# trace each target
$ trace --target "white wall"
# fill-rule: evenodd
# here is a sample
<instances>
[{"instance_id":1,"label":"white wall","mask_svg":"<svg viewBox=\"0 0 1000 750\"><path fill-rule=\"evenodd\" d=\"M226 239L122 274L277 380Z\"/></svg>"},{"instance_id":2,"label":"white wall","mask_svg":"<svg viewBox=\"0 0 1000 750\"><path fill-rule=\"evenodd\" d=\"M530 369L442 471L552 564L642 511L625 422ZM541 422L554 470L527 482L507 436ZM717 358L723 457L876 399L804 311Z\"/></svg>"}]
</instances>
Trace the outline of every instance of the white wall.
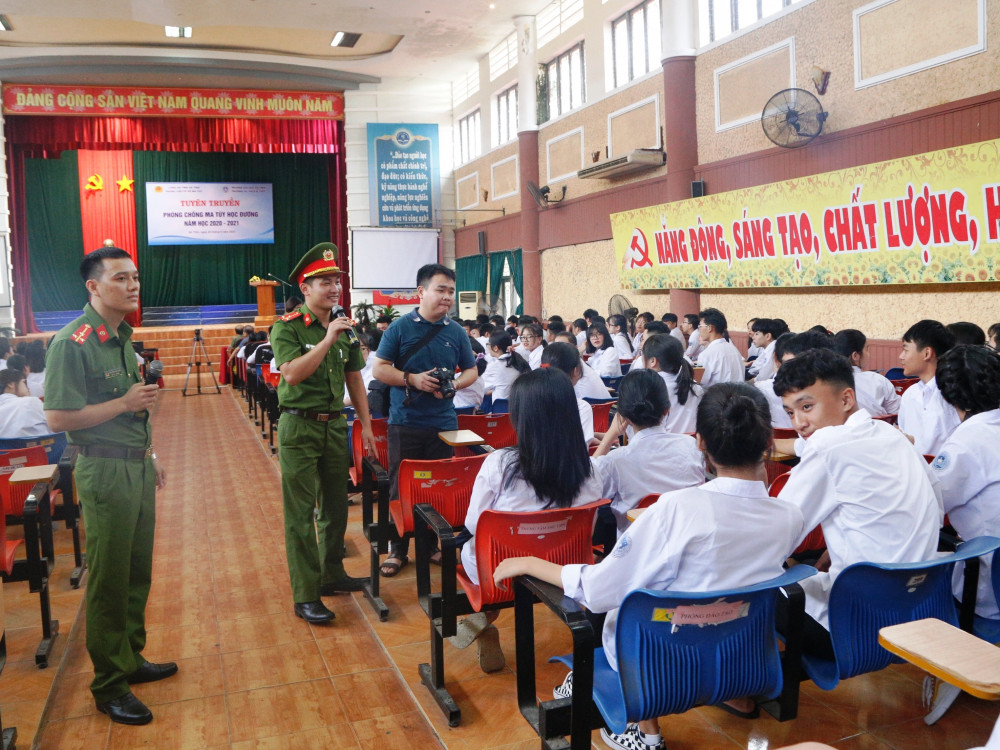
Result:
<instances>
[{"instance_id":1,"label":"white wall","mask_svg":"<svg viewBox=\"0 0 1000 750\"><path fill-rule=\"evenodd\" d=\"M455 246L454 238L455 212L453 123L451 109L451 84L442 84L430 94L424 89L417 95L405 83L384 78L379 84L362 84L359 90L345 92L345 123L348 227L370 226L367 140L366 129L368 123L406 123L437 124L439 135L441 210L435 216L435 225L441 228L444 264L454 268ZM352 289L352 302L371 301L370 292L356 292Z\"/></svg>"}]
</instances>

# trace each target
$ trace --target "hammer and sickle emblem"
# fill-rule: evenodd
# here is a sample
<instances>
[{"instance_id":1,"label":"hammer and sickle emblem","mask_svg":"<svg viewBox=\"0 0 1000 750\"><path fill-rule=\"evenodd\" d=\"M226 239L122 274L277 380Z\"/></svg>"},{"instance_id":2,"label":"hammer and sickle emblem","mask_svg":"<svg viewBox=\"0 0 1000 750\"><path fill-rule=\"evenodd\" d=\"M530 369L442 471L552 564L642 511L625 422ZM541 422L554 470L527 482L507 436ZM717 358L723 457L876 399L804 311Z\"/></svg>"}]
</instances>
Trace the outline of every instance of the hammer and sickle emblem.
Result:
<instances>
[{"instance_id":1,"label":"hammer and sickle emblem","mask_svg":"<svg viewBox=\"0 0 1000 750\"><path fill-rule=\"evenodd\" d=\"M86 190L91 190L96 191L103 190L103 179L99 174L94 174L89 177L85 187Z\"/></svg>"}]
</instances>

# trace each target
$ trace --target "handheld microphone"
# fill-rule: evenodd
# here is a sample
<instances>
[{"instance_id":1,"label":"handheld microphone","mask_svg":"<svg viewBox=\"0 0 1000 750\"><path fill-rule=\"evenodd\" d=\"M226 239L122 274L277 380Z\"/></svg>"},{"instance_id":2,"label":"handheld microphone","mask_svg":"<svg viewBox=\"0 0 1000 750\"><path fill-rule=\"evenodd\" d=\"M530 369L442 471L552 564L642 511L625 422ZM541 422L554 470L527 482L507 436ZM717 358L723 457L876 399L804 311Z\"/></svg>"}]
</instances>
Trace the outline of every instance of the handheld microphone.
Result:
<instances>
[{"instance_id":1,"label":"handheld microphone","mask_svg":"<svg viewBox=\"0 0 1000 750\"><path fill-rule=\"evenodd\" d=\"M343 307L338 305L331 308L331 318L348 317ZM348 328L345 333L346 336L351 345L359 345L360 342L356 334L352 328Z\"/></svg>"},{"instance_id":2,"label":"handheld microphone","mask_svg":"<svg viewBox=\"0 0 1000 750\"><path fill-rule=\"evenodd\" d=\"M152 360L147 365L144 380L145 385L156 385L162 374L165 364L160 360Z\"/></svg>"}]
</instances>

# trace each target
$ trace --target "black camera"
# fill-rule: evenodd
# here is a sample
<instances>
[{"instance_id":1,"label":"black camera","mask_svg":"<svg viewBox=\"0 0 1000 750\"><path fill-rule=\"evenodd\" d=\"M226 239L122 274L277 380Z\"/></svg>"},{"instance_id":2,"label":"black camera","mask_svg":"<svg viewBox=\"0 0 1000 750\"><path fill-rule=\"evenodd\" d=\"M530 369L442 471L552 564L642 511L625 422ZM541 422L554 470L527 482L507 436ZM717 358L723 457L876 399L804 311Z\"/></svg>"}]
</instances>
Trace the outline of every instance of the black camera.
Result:
<instances>
[{"instance_id":1,"label":"black camera","mask_svg":"<svg viewBox=\"0 0 1000 750\"><path fill-rule=\"evenodd\" d=\"M439 389L443 397L449 399L454 397L456 392L453 382L455 376L455 372L442 367L436 367L427 374L440 382Z\"/></svg>"}]
</instances>

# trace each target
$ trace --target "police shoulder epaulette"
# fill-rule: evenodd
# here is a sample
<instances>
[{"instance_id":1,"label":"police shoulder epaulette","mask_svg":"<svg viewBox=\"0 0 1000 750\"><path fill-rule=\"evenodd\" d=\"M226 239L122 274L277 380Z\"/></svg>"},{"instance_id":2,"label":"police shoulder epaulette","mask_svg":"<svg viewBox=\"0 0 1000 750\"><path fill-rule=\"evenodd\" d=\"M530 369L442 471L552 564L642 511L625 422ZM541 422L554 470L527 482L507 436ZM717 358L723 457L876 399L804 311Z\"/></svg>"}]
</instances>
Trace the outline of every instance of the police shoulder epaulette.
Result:
<instances>
[{"instance_id":1,"label":"police shoulder epaulette","mask_svg":"<svg viewBox=\"0 0 1000 750\"><path fill-rule=\"evenodd\" d=\"M302 316L301 311L295 311L285 315L280 318L281 321L286 322L297 318Z\"/></svg>"},{"instance_id":2,"label":"police shoulder epaulette","mask_svg":"<svg viewBox=\"0 0 1000 750\"><path fill-rule=\"evenodd\" d=\"M70 338L79 345L83 345L94 329L89 323L84 323L72 334Z\"/></svg>"}]
</instances>

